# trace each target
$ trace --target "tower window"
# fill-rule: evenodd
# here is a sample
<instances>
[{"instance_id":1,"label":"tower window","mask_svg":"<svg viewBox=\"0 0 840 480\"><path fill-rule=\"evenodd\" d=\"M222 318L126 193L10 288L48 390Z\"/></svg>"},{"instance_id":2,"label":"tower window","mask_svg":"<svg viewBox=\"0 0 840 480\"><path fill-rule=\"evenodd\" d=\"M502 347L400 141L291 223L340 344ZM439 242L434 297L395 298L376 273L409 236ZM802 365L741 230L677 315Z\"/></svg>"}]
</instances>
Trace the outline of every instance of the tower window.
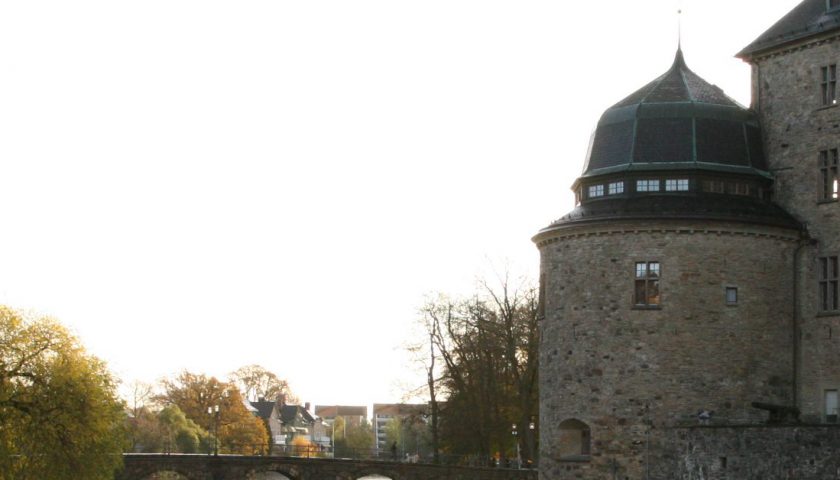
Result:
<instances>
[{"instance_id":1,"label":"tower window","mask_svg":"<svg viewBox=\"0 0 840 480\"><path fill-rule=\"evenodd\" d=\"M589 198L600 197L604 195L604 185L591 185L593 186L589 186L588 193Z\"/></svg>"},{"instance_id":2,"label":"tower window","mask_svg":"<svg viewBox=\"0 0 840 480\"><path fill-rule=\"evenodd\" d=\"M838 183L840 179L840 175L838 175L838 148L820 151L819 166L820 185L819 198L820 201L838 201Z\"/></svg>"},{"instance_id":3,"label":"tower window","mask_svg":"<svg viewBox=\"0 0 840 480\"><path fill-rule=\"evenodd\" d=\"M838 392L835 388L830 390L825 390L824 405L825 403L825 419L826 423L837 423L838 419Z\"/></svg>"},{"instance_id":4,"label":"tower window","mask_svg":"<svg viewBox=\"0 0 840 480\"><path fill-rule=\"evenodd\" d=\"M689 184L688 179L666 179L665 184L665 191L689 191Z\"/></svg>"},{"instance_id":5,"label":"tower window","mask_svg":"<svg viewBox=\"0 0 840 480\"><path fill-rule=\"evenodd\" d=\"M621 182L617 182L609 183L608 187L608 191L609 195L611 195L620 194L624 192L624 181L619 181Z\"/></svg>"},{"instance_id":6,"label":"tower window","mask_svg":"<svg viewBox=\"0 0 840 480\"><path fill-rule=\"evenodd\" d=\"M636 262L635 267L635 289L634 302L637 307L643 307L660 306L660 301L659 283L660 275L660 266L659 262Z\"/></svg>"},{"instance_id":7,"label":"tower window","mask_svg":"<svg viewBox=\"0 0 840 480\"><path fill-rule=\"evenodd\" d=\"M708 192L715 193L725 193L725 182L720 180L707 180L703 182L703 189Z\"/></svg>"},{"instance_id":8,"label":"tower window","mask_svg":"<svg viewBox=\"0 0 840 480\"><path fill-rule=\"evenodd\" d=\"M726 287L725 291L726 305L737 305L738 301L738 287Z\"/></svg>"},{"instance_id":9,"label":"tower window","mask_svg":"<svg viewBox=\"0 0 840 480\"><path fill-rule=\"evenodd\" d=\"M821 81L822 105L827 106L837 104L836 86L837 82L837 64L831 64L821 68Z\"/></svg>"},{"instance_id":10,"label":"tower window","mask_svg":"<svg viewBox=\"0 0 840 480\"><path fill-rule=\"evenodd\" d=\"M643 180L637 180L636 187L636 192L658 192L660 189L660 180L656 179L647 179Z\"/></svg>"},{"instance_id":11,"label":"tower window","mask_svg":"<svg viewBox=\"0 0 840 480\"><path fill-rule=\"evenodd\" d=\"M838 299L840 293L838 290L838 281L839 273L838 256L819 257L819 310L823 312L832 312L840 310L840 303Z\"/></svg>"}]
</instances>

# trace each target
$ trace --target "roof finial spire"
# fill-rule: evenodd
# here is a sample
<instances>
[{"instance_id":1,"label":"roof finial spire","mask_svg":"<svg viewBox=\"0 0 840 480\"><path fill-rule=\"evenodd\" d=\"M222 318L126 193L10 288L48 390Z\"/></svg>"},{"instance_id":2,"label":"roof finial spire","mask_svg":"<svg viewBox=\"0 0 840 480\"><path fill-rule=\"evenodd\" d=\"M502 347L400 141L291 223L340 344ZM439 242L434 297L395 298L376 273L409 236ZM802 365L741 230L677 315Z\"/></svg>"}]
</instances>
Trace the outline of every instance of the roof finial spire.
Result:
<instances>
[{"instance_id":1,"label":"roof finial spire","mask_svg":"<svg viewBox=\"0 0 840 480\"><path fill-rule=\"evenodd\" d=\"M677 11L678 27L678 51L681 51L681 24L682 10L679 6Z\"/></svg>"}]
</instances>

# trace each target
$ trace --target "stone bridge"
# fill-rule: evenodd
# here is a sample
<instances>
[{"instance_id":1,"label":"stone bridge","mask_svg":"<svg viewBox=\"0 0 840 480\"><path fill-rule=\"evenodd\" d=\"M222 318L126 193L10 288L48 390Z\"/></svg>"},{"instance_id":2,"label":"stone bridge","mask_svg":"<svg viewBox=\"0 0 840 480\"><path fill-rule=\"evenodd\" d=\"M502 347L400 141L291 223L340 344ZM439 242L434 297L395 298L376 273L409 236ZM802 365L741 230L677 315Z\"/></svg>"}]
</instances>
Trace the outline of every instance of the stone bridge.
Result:
<instances>
[{"instance_id":1,"label":"stone bridge","mask_svg":"<svg viewBox=\"0 0 840 480\"><path fill-rule=\"evenodd\" d=\"M537 472L533 470L522 470L495 468L464 467L361 460L353 460L289 457L221 455L220 456L171 454L124 454L124 469L116 475L116 480L149 480L164 472L174 472L189 480L254 480L287 478L291 480L357 480L370 475L376 475L396 480L537 480Z\"/></svg>"}]
</instances>

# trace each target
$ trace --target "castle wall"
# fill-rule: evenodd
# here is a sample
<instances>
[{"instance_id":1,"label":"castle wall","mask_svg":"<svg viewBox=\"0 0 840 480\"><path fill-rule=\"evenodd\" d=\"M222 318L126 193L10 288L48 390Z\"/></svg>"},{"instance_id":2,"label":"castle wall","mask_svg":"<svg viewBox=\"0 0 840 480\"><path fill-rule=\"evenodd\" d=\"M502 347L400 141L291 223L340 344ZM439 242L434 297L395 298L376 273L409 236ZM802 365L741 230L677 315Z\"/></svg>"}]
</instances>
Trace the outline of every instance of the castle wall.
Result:
<instances>
[{"instance_id":1,"label":"castle wall","mask_svg":"<svg viewBox=\"0 0 840 480\"><path fill-rule=\"evenodd\" d=\"M655 473L650 478L666 478L678 480L773 480L796 479L835 479L840 477L840 458L836 454L840 439L840 427L835 425L805 426L792 426L695 427L674 429L666 433L671 452L667 456L667 460L660 465L666 469ZM676 465L676 471L670 470L670 465Z\"/></svg>"},{"instance_id":2,"label":"castle wall","mask_svg":"<svg viewBox=\"0 0 840 480\"><path fill-rule=\"evenodd\" d=\"M799 315L801 332L799 398L798 403L806 420L821 421L824 411L824 390L840 388L840 314L826 315L818 312L818 258L830 255L840 255L840 202L819 202L819 151L840 147L840 105L822 107L821 67L831 63L840 64L840 36L810 42L791 49L777 51L753 60L753 105L761 119L770 169L775 175L773 200L804 223L814 242L802 252L801 265Z\"/></svg>"},{"instance_id":3,"label":"castle wall","mask_svg":"<svg viewBox=\"0 0 840 480\"><path fill-rule=\"evenodd\" d=\"M759 423L767 413L750 407L750 401L789 404L792 400L793 276L798 232L768 227L726 223L649 221L620 223L614 222L581 226L568 225L537 235L545 286L545 318L541 327L541 424L540 478L643 478L647 463L664 456L669 442L664 433L668 427L696 424L699 409L713 410L711 423ZM661 309L634 309L634 269L636 261L659 261L661 265ZM560 423L572 418L586 424L590 430L590 451L573 457L564 454L569 436L560 431ZM725 287L738 287L738 305L726 305Z\"/></svg>"}]
</instances>

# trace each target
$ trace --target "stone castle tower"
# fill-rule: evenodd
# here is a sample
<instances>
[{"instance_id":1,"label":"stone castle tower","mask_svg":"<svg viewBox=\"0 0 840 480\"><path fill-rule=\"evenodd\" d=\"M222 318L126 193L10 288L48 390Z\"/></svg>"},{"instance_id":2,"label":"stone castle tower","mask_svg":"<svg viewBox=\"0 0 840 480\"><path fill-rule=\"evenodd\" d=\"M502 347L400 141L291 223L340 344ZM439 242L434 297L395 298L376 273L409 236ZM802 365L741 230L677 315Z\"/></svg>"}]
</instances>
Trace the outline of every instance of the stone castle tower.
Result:
<instances>
[{"instance_id":1,"label":"stone castle tower","mask_svg":"<svg viewBox=\"0 0 840 480\"><path fill-rule=\"evenodd\" d=\"M836 65L840 59L840 0L806 0L739 54L753 69L753 106L746 110L689 69L680 50L669 71L607 110L599 120L581 176L573 184L578 206L533 237L540 251L543 307L540 366L540 472L543 479L586 478L775 478L738 476L783 467L762 465L742 449L750 435L769 443L761 449L784 448L792 437L785 428L766 426L769 407L775 422L814 426L804 434L840 449L840 429L825 426L836 421L840 381L840 309L838 305L838 256L840 252L840 204L838 200L838 153L840 134ZM816 473L815 460L795 457L788 462L808 462Z\"/></svg>"}]
</instances>

